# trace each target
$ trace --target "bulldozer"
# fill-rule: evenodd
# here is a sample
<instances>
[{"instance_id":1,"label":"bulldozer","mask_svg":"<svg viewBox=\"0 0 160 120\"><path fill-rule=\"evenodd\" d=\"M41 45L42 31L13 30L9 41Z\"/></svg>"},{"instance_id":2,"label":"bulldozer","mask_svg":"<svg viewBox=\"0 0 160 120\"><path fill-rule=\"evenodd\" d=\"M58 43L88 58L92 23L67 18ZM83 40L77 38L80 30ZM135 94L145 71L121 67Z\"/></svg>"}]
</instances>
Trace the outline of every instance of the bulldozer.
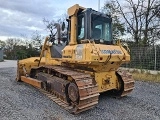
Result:
<instances>
[{"instance_id":1,"label":"bulldozer","mask_svg":"<svg viewBox=\"0 0 160 120\"><path fill-rule=\"evenodd\" d=\"M117 97L122 97L128 95L134 88L134 80L131 74L127 71L121 70L120 67L123 63L126 63L130 61L130 57L129 50L122 45L120 41L115 42L112 38L112 19L110 15L106 14L96 11L91 8L85 8L76 4L68 9L68 16L67 23L68 21L67 34L65 37L62 37L61 32L65 27L65 24L61 25L57 23L55 25L57 30L56 34L46 37L39 57L33 57L17 61L17 74L16 81L22 81L31 85L38 89L56 103L66 110L73 114L77 114L90 109L94 107L98 104L99 95L104 92L111 91L110 93Z\"/></svg>"}]
</instances>

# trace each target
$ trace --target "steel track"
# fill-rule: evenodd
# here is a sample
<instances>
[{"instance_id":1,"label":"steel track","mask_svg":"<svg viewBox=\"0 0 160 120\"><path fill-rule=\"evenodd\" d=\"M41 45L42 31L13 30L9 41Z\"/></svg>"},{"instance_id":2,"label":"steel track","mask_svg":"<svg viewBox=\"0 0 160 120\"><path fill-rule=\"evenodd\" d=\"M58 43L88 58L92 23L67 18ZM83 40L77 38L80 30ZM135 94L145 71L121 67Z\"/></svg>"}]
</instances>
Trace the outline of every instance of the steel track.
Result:
<instances>
[{"instance_id":1,"label":"steel track","mask_svg":"<svg viewBox=\"0 0 160 120\"><path fill-rule=\"evenodd\" d=\"M74 82L78 88L79 98L77 103L74 102L70 103L67 102L62 99L61 98L59 93L52 91L48 91L41 89L38 88L39 90L53 101L66 110L73 114L77 114L81 112L85 111L92 108L98 104L98 98L99 96L98 87L96 83L92 77L88 74L76 71L66 67L58 66L43 66L41 72L43 69L43 72L48 74L48 75L52 76L53 79L57 79L51 74L54 72L54 75L58 76L58 78L65 82L63 76L67 76L67 78L70 78L70 82ZM134 86L134 80L131 75L131 74L127 73L129 72L118 70L117 73L122 82L121 90L117 97L122 97L127 95L133 90ZM40 68L34 68L38 70Z\"/></svg>"},{"instance_id":2,"label":"steel track","mask_svg":"<svg viewBox=\"0 0 160 120\"><path fill-rule=\"evenodd\" d=\"M122 83L121 91L118 97L122 97L126 96L130 93L131 93L134 88L134 84L135 82L132 76L129 72L120 70L117 71L119 79L123 82Z\"/></svg>"},{"instance_id":3,"label":"steel track","mask_svg":"<svg viewBox=\"0 0 160 120\"><path fill-rule=\"evenodd\" d=\"M59 97L60 95L56 92L52 91L48 91L41 89L39 89L39 90L53 101L62 107L66 110L73 114L77 114L81 112L85 111L92 108L97 104L98 104L98 99L99 95L97 83L96 85L95 82L92 77L88 74L72 70L70 68L58 66L43 66L44 71L48 73L49 74L53 73L53 72L62 79L64 80L64 79L60 77L65 76L66 76L71 79L71 82L73 82L77 85L78 89L79 96L78 103L73 102L70 104L65 101ZM54 80L54 75L53 78Z\"/></svg>"}]
</instances>

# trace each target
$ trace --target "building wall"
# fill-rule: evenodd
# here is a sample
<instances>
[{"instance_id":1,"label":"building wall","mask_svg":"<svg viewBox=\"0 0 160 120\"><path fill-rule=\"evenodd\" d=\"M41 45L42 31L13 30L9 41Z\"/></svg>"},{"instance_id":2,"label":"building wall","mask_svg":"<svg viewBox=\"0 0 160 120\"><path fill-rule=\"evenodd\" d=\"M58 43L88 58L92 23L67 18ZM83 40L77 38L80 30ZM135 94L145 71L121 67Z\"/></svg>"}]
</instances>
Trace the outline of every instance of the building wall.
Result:
<instances>
[{"instance_id":1,"label":"building wall","mask_svg":"<svg viewBox=\"0 0 160 120\"><path fill-rule=\"evenodd\" d=\"M3 50L0 50L0 61L3 61Z\"/></svg>"}]
</instances>

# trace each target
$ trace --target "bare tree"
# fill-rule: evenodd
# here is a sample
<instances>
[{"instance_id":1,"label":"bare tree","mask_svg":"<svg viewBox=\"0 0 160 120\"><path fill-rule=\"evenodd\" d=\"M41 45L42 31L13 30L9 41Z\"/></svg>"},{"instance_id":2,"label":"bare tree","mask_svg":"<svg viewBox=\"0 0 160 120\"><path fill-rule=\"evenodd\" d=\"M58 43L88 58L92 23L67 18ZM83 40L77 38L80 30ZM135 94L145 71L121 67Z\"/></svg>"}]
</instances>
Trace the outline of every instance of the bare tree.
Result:
<instances>
[{"instance_id":1,"label":"bare tree","mask_svg":"<svg viewBox=\"0 0 160 120\"><path fill-rule=\"evenodd\" d=\"M158 0L126 0L123 2L123 6L119 1L120 0L115 0L118 6L118 12L123 18L127 24L126 24L128 32L134 36L134 38L135 42L138 46L139 44L147 46L155 42L156 39L158 34L157 33L160 28L160 24L159 23L160 19L159 14L160 1ZM153 39L154 37L154 41Z\"/></svg>"},{"instance_id":2,"label":"bare tree","mask_svg":"<svg viewBox=\"0 0 160 120\"><path fill-rule=\"evenodd\" d=\"M6 43L6 48L9 50L13 50L15 46L20 45L22 42L22 40L17 38L8 38L5 43Z\"/></svg>"},{"instance_id":3,"label":"bare tree","mask_svg":"<svg viewBox=\"0 0 160 120\"><path fill-rule=\"evenodd\" d=\"M44 38L40 35L42 34L39 34L36 30L32 35L30 44L27 45L31 48L32 47L33 47L38 49L39 51L42 45L43 39Z\"/></svg>"},{"instance_id":4,"label":"bare tree","mask_svg":"<svg viewBox=\"0 0 160 120\"><path fill-rule=\"evenodd\" d=\"M67 16L66 14L63 14L63 17L59 18L58 20L54 20L50 21L44 18L43 21L46 26L46 29L49 30L50 34L50 41L54 44L60 44L64 42L66 42L67 45L67 28L65 28L66 24L67 24L66 20Z\"/></svg>"},{"instance_id":5,"label":"bare tree","mask_svg":"<svg viewBox=\"0 0 160 120\"><path fill-rule=\"evenodd\" d=\"M5 47L5 53L9 58L10 59L16 59L16 55L17 49L16 51L17 46L21 45L22 40L18 38L8 38L5 42L6 46Z\"/></svg>"},{"instance_id":6,"label":"bare tree","mask_svg":"<svg viewBox=\"0 0 160 120\"><path fill-rule=\"evenodd\" d=\"M43 21L46 26L46 29L49 30L49 31L52 37L54 34L55 25L54 27L55 21L54 20L50 21L45 18L44 17Z\"/></svg>"},{"instance_id":7,"label":"bare tree","mask_svg":"<svg viewBox=\"0 0 160 120\"><path fill-rule=\"evenodd\" d=\"M116 39L114 40L119 39L120 39L120 36L124 35L125 30L124 23L125 22L121 22L118 14L118 6L117 6L115 1L113 0L109 0L107 1L106 1L103 10L102 8L102 12L107 12L107 14L111 15L112 19L112 24L113 28L112 26L113 32L113 39Z\"/></svg>"},{"instance_id":8,"label":"bare tree","mask_svg":"<svg viewBox=\"0 0 160 120\"><path fill-rule=\"evenodd\" d=\"M66 26L67 25L66 18L67 20L68 16L67 14L63 14L62 17L56 20L48 20L45 18L43 18L43 21L46 26L46 29L49 30L51 36L55 36L55 34L57 33L56 29L57 31L57 26L59 23L61 29L63 24L64 26L64 22Z\"/></svg>"}]
</instances>

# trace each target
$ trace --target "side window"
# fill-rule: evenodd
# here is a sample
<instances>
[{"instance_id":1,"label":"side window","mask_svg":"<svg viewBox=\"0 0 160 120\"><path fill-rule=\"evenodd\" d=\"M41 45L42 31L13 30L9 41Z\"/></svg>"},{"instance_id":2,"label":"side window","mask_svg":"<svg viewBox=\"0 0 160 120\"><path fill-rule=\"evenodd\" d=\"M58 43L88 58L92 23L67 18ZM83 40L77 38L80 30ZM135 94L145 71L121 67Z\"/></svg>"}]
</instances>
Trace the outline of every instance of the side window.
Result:
<instances>
[{"instance_id":1,"label":"side window","mask_svg":"<svg viewBox=\"0 0 160 120\"><path fill-rule=\"evenodd\" d=\"M102 35L102 25L101 24L97 24L96 22L98 21L95 21L96 24L94 26L93 24L92 31L92 38L95 39L101 39Z\"/></svg>"},{"instance_id":2,"label":"side window","mask_svg":"<svg viewBox=\"0 0 160 120\"><path fill-rule=\"evenodd\" d=\"M110 39L110 27L108 23L105 23L105 39L108 41L110 41L111 37Z\"/></svg>"},{"instance_id":3,"label":"side window","mask_svg":"<svg viewBox=\"0 0 160 120\"><path fill-rule=\"evenodd\" d=\"M102 37L102 24L98 24L100 25L96 25L95 28L98 28L100 31L100 35L99 35L101 39Z\"/></svg>"},{"instance_id":4,"label":"side window","mask_svg":"<svg viewBox=\"0 0 160 120\"><path fill-rule=\"evenodd\" d=\"M78 41L84 38L84 15L80 15L79 17L78 15Z\"/></svg>"}]
</instances>

